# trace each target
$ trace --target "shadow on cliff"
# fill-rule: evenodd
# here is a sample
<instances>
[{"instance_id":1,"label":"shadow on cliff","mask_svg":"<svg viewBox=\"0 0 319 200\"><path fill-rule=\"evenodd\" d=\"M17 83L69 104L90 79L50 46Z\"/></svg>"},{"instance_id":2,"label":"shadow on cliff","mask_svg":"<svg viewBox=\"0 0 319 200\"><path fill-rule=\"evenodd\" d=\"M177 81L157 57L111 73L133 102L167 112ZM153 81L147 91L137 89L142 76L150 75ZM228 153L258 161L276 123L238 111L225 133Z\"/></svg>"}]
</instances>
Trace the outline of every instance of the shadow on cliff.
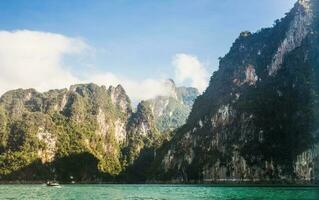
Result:
<instances>
[{"instance_id":1,"label":"shadow on cliff","mask_svg":"<svg viewBox=\"0 0 319 200\"><path fill-rule=\"evenodd\" d=\"M40 160L35 161L31 164L12 173L4 176L0 176L0 181L5 181L34 182L43 182L49 180L57 180L64 183L79 182L84 182L88 183L93 182L112 181L113 177L108 174L103 173L98 170L98 159L91 154L87 152L84 153L74 154L57 159L51 163L47 164L43 164Z\"/></svg>"},{"instance_id":2,"label":"shadow on cliff","mask_svg":"<svg viewBox=\"0 0 319 200\"><path fill-rule=\"evenodd\" d=\"M139 155L132 165L128 166L125 171L124 171L117 177L116 178L117 182L134 183L145 183L148 179L152 173L151 168L155 158L155 149L153 148L143 148L140 153Z\"/></svg>"}]
</instances>

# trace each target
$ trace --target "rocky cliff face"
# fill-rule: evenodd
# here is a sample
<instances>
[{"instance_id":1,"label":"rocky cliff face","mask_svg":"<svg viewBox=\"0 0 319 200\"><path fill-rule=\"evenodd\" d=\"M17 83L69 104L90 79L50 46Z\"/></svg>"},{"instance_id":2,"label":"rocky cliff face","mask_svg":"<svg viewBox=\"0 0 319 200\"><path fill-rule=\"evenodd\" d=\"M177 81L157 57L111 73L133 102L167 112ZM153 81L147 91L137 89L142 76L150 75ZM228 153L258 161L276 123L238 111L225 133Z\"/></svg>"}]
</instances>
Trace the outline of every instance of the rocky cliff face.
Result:
<instances>
[{"instance_id":1,"label":"rocky cliff face","mask_svg":"<svg viewBox=\"0 0 319 200\"><path fill-rule=\"evenodd\" d=\"M121 85L119 85L116 87L110 86L108 90L108 94L110 95L112 102L117 108L121 110L121 112L131 116L132 112L131 102L124 89Z\"/></svg>"},{"instance_id":2,"label":"rocky cliff face","mask_svg":"<svg viewBox=\"0 0 319 200\"><path fill-rule=\"evenodd\" d=\"M179 127L185 124L187 118L191 110L192 105L199 94L198 90L196 88L186 87L176 87L175 82L169 79L166 83L170 90L170 96L159 96L153 99L147 100L148 105L150 108L156 124L156 128L161 132L165 132L174 130Z\"/></svg>"},{"instance_id":3,"label":"rocky cliff face","mask_svg":"<svg viewBox=\"0 0 319 200\"><path fill-rule=\"evenodd\" d=\"M176 87L175 82L169 79L166 83L170 91L169 96L160 96L140 102L137 108L136 112L131 115L128 122L127 131L128 135L127 140L127 147L126 152L130 152L128 156L128 163L132 163L140 153L143 148L147 148L158 147L162 140L168 138L171 132L185 123L195 99L199 95L198 90L194 88Z\"/></svg>"},{"instance_id":4,"label":"rocky cliff face","mask_svg":"<svg viewBox=\"0 0 319 200\"><path fill-rule=\"evenodd\" d=\"M154 116L150 107L149 103L143 100L138 106L136 111L130 118L127 125L127 140L126 145L123 151L124 156L128 165L134 164L135 159L140 155L141 150L152 147L158 140L160 135L159 131L156 127Z\"/></svg>"},{"instance_id":5,"label":"rocky cliff face","mask_svg":"<svg viewBox=\"0 0 319 200\"><path fill-rule=\"evenodd\" d=\"M65 178L77 175L72 172L73 168L70 166L72 170L62 169L66 163L58 161L69 158L70 162L67 164L74 165L74 173L76 173L79 160L73 160L73 155L86 154L91 158L96 160L96 169L101 172L116 176L121 171L120 154L120 147L122 142L126 137L126 131L118 127L125 126L129 113L130 108L124 91L117 92L122 89L119 87L112 93L105 88L92 84L70 86L70 90L54 90L44 93L39 93L32 89L26 90L21 89L5 93L0 99L1 117L1 139L0 172L1 176L11 175L19 171L23 171L23 173L15 175L20 178L31 179L36 179L42 177L29 177L36 168L32 166L28 173L24 170L33 165L44 165L47 171L61 169L59 174ZM89 172L85 171L80 177L79 173L77 178L85 178ZM36 173L36 176L44 175L44 173Z\"/></svg>"},{"instance_id":6,"label":"rocky cliff face","mask_svg":"<svg viewBox=\"0 0 319 200\"><path fill-rule=\"evenodd\" d=\"M319 22L318 18L319 0L299 0L291 11L282 20L277 20L274 27L260 30L256 33L243 32L235 42L226 56L221 59L219 70L213 74L209 86L203 95L199 96L196 100L186 124L178 130L171 142L162 149L155 163L160 166L154 174L154 179L177 181L203 181L210 182L233 181L249 181L262 182L273 181L310 182L319 179L318 134L319 127L318 122L319 117L318 113L319 59Z\"/></svg>"}]
</instances>

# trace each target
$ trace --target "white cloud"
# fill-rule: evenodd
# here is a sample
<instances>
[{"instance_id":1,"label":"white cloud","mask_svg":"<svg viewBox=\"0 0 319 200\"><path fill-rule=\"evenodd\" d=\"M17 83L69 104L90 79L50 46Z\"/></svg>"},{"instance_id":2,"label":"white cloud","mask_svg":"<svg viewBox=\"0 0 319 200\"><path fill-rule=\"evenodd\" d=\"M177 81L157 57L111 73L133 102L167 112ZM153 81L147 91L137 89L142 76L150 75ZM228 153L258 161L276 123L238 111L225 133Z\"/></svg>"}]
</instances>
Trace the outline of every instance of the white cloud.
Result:
<instances>
[{"instance_id":1,"label":"white cloud","mask_svg":"<svg viewBox=\"0 0 319 200\"><path fill-rule=\"evenodd\" d=\"M175 77L178 83L181 84L185 84L185 82L189 81L191 82L191 86L197 88L201 92L205 90L208 85L209 76L204 66L199 60L196 56L185 54L178 54L174 57L173 62L173 64L175 68Z\"/></svg>"},{"instance_id":2,"label":"white cloud","mask_svg":"<svg viewBox=\"0 0 319 200\"><path fill-rule=\"evenodd\" d=\"M160 95L169 95L171 91L165 79L153 79L135 80L131 78L116 75L110 72L95 73L93 68L86 72L83 71L75 73L68 69L64 61L65 55L72 55L82 59L89 53L94 53L93 49L82 40L78 38L72 38L59 34L25 30L12 31L14 32L4 31L0 31L0 95L9 90L20 88L34 88L40 91L46 91L50 89L62 88L66 88L73 84L91 82L107 86L111 85L115 86L119 84L123 86L134 103ZM196 57L184 54L178 54L174 59L174 64L176 68L176 77L180 83L184 82L189 78L193 86L203 90L207 84L207 74L203 66Z\"/></svg>"},{"instance_id":3,"label":"white cloud","mask_svg":"<svg viewBox=\"0 0 319 200\"><path fill-rule=\"evenodd\" d=\"M153 79L135 80L124 77L117 76L112 73L96 73L86 78L86 82L93 82L102 85L110 86L111 85L115 86L119 84L123 86L126 91L128 95L132 100L135 103L140 101L143 100L152 98L156 96L165 96L170 94L170 87L167 85L165 80L159 79Z\"/></svg>"},{"instance_id":4,"label":"white cloud","mask_svg":"<svg viewBox=\"0 0 319 200\"><path fill-rule=\"evenodd\" d=\"M88 47L82 40L68 37L58 34L25 30L13 31L15 32L1 31L0 32L0 94L10 89L23 88L35 88L38 90L42 91L54 88L62 88L78 81L78 79L74 76L66 68L63 64L63 56L70 54L80 54Z\"/></svg>"},{"instance_id":5,"label":"white cloud","mask_svg":"<svg viewBox=\"0 0 319 200\"><path fill-rule=\"evenodd\" d=\"M109 72L96 73L88 72L89 75L83 78L80 78L69 70L63 63L65 55L81 55L90 48L85 42L80 39L67 37L63 35L51 33L25 30L12 31L14 32L4 31L0 31L0 95L9 90L20 88L34 88L40 91L45 91L51 89L68 87L73 84L78 83L93 82L105 86L121 84L125 89L132 100L136 102L145 99L153 98L158 95L168 95L168 89L162 80L151 79L139 80L134 80L124 77L117 76Z\"/></svg>"}]
</instances>

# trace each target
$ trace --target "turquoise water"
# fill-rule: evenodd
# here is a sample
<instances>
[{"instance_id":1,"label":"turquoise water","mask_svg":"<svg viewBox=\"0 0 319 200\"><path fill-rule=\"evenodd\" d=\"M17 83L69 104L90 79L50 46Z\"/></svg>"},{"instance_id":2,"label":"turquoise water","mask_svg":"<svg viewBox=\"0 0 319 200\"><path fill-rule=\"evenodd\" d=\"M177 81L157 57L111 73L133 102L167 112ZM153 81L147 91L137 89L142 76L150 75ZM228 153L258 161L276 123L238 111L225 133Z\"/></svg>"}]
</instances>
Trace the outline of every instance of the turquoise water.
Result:
<instances>
[{"instance_id":1,"label":"turquoise water","mask_svg":"<svg viewBox=\"0 0 319 200\"><path fill-rule=\"evenodd\" d=\"M0 185L0 199L43 200L63 200L67 199L82 200L92 199L97 200L103 199L110 200L120 200L122 199L137 200L191 200L262 200L318 200L319 198L318 194L319 188L309 187L221 187L190 185L184 186L186 185L63 185L59 188L52 187L48 187L44 185Z\"/></svg>"}]
</instances>

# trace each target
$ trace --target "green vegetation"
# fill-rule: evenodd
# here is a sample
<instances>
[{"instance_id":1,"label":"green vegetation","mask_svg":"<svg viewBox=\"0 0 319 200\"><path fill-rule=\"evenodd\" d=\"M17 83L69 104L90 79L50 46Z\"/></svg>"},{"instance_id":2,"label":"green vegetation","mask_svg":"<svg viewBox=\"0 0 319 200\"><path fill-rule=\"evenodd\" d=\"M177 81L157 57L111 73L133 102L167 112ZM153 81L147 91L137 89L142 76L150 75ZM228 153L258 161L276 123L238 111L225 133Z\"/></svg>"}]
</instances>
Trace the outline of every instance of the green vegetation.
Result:
<instances>
[{"instance_id":1,"label":"green vegetation","mask_svg":"<svg viewBox=\"0 0 319 200\"><path fill-rule=\"evenodd\" d=\"M106 88L104 86L100 87L94 84L81 84L71 86L69 90L51 90L42 94L32 89L23 90L19 89L5 93L0 99L0 180L25 180L30 181L56 179L66 182L73 181L112 181L116 179L128 180L136 170L142 163L145 169L149 167L154 158L149 156L161 145L163 141L171 137L157 128L157 123L167 123L163 120L155 119L151 107L153 102L146 101L140 103L136 112L132 113L130 100L121 86ZM170 101L169 110L174 111L174 115L180 115L185 120L187 115L182 113L185 106L175 100ZM124 141L119 140L120 134L124 134ZM182 97L187 99L186 87ZM124 109L121 105L127 105ZM176 116L176 120L181 120Z\"/></svg>"},{"instance_id":2,"label":"green vegetation","mask_svg":"<svg viewBox=\"0 0 319 200\"><path fill-rule=\"evenodd\" d=\"M43 94L37 92L33 90L18 90L6 93L1 99L0 104L0 135L2 139L1 148L1 161L0 174L8 176L28 167L31 166L36 170L40 164L47 168L46 173L52 169L59 177L63 179L59 173L62 169L68 169L69 162L62 162L68 157L85 153L96 158L98 163L95 167L102 173L113 175L117 174L121 171L120 156L120 144L115 140L114 126L113 121L116 119L123 119L125 115L117 110L113 105L105 88L92 84L82 85L72 86L70 90L53 90ZM54 159L45 160L49 153L41 155L38 153L49 152L52 151ZM101 126L109 127L105 131ZM59 162L50 163L55 160L59 160ZM43 163L37 161L43 159ZM45 135L41 137L41 132Z\"/></svg>"}]
</instances>

